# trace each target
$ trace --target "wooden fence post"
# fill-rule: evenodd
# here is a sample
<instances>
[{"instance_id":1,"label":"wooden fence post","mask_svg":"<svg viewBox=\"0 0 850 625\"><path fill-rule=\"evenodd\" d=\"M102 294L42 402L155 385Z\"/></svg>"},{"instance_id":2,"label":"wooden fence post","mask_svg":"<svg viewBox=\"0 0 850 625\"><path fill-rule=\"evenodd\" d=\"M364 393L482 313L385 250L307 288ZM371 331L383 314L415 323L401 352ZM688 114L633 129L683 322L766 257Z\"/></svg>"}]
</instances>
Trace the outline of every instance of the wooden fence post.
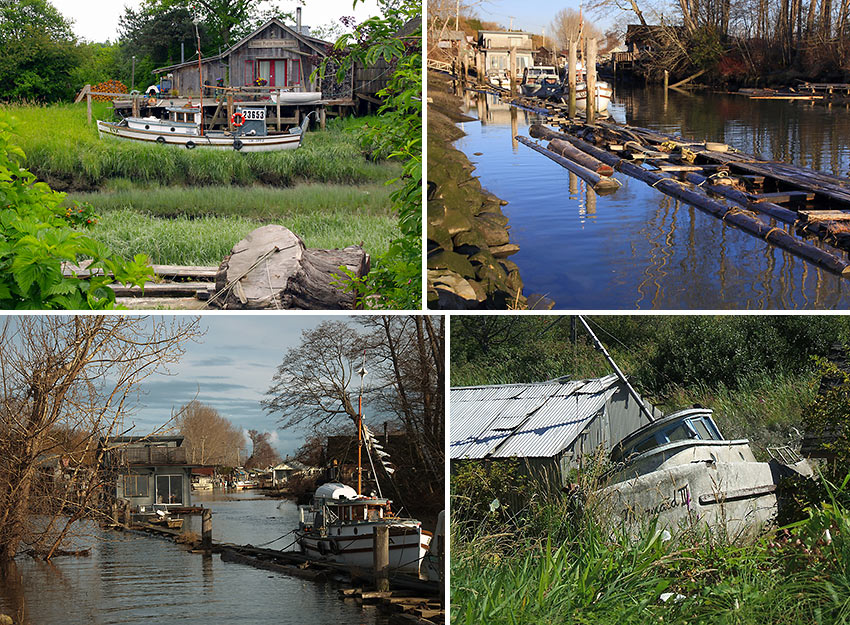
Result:
<instances>
[{"instance_id":1,"label":"wooden fence post","mask_svg":"<svg viewBox=\"0 0 850 625\"><path fill-rule=\"evenodd\" d=\"M90 90L86 93L87 103L87 119L89 126L92 122L92 96Z\"/></svg>"},{"instance_id":2,"label":"wooden fence post","mask_svg":"<svg viewBox=\"0 0 850 625\"><path fill-rule=\"evenodd\" d=\"M568 87L569 91L568 112L570 119L575 118L576 114L576 77L577 55L577 42L570 39L569 46L568 69Z\"/></svg>"}]
</instances>

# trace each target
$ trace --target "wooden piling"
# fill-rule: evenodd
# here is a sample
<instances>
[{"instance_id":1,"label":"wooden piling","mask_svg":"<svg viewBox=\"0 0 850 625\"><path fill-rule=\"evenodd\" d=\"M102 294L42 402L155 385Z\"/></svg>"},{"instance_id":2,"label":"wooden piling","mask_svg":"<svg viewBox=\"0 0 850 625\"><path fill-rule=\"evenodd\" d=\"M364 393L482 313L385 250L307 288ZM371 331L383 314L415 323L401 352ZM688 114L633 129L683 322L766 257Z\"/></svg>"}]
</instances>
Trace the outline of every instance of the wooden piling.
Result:
<instances>
[{"instance_id":1,"label":"wooden piling","mask_svg":"<svg viewBox=\"0 0 850 625\"><path fill-rule=\"evenodd\" d=\"M383 525L379 525L374 528L373 541L373 560L375 575L375 586L377 591L381 592L385 592L389 590L389 526Z\"/></svg>"},{"instance_id":2,"label":"wooden piling","mask_svg":"<svg viewBox=\"0 0 850 625\"><path fill-rule=\"evenodd\" d=\"M510 73L509 78L510 94L512 98L516 96L516 73L517 69L516 64L517 59L516 56L516 44L512 43L510 50Z\"/></svg>"},{"instance_id":3,"label":"wooden piling","mask_svg":"<svg viewBox=\"0 0 850 625\"><path fill-rule=\"evenodd\" d=\"M87 118L88 124L92 124L92 96L90 90L86 93L87 105Z\"/></svg>"},{"instance_id":4,"label":"wooden piling","mask_svg":"<svg viewBox=\"0 0 850 625\"><path fill-rule=\"evenodd\" d=\"M477 51L475 55L477 82L482 85L485 81L485 73L483 58L483 52Z\"/></svg>"},{"instance_id":5,"label":"wooden piling","mask_svg":"<svg viewBox=\"0 0 850 625\"><path fill-rule=\"evenodd\" d=\"M596 80L597 41L594 37L587 40L586 71L586 85L587 89L586 102L586 119L588 124L592 124L595 120Z\"/></svg>"},{"instance_id":6,"label":"wooden piling","mask_svg":"<svg viewBox=\"0 0 850 625\"><path fill-rule=\"evenodd\" d=\"M277 124L276 125L278 133L281 131L281 118L280 99L280 95L278 95L278 99L276 103L276 120Z\"/></svg>"},{"instance_id":7,"label":"wooden piling","mask_svg":"<svg viewBox=\"0 0 850 625\"><path fill-rule=\"evenodd\" d=\"M669 71L665 69L664 71L663 78L663 85L665 92L668 90L669 86Z\"/></svg>"},{"instance_id":8,"label":"wooden piling","mask_svg":"<svg viewBox=\"0 0 850 625\"><path fill-rule=\"evenodd\" d=\"M202 511L202 548L205 553L210 554L212 550L212 529L211 510L206 508Z\"/></svg>"},{"instance_id":9,"label":"wooden piling","mask_svg":"<svg viewBox=\"0 0 850 625\"><path fill-rule=\"evenodd\" d=\"M228 129L231 133L233 130L233 125L232 120L234 112L234 96L231 94L227 94L227 115L228 119L227 121Z\"/></svg>"},{"instance_id":10,"label":"wooden piling","mask_svg":"<svg viewBox=\"0 0 850 625\"><path fill-rule=\"evenodd\" d=\"M324 130L326 127L326 106L322 105L319 110L319 124L321 129Z\"/></svg>"},{"instance_id":11,"label":"wooden piling","mask_svg":"<svg viewBox=\"0 0 850 625\"><path fill-rule=\"evenodd\" d=\"M577 53L577 42L570 40L569 45L568 72L568 87L569 91L568 108L569 118L574 119L576 115L576 75Z\"/></svg>"},{"instance_id":12,"label":"wooden piling","mask_svg":"<svg viewBox=\"0 0 850 625\"><path fill-rule=\"evenodd\" d=\"M140 112L139 97L137 93L132 99L132 114L135 118L140 116Z\"/></svg>"}]
</instances>

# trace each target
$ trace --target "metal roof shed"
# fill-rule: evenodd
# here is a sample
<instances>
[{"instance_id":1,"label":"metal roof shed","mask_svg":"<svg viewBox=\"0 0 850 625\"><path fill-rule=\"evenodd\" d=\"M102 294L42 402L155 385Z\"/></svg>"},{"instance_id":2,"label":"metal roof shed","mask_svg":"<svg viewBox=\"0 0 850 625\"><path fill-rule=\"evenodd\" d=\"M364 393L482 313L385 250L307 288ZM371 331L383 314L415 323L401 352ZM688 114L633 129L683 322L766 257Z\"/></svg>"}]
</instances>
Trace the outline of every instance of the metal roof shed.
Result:
<instances>
[{"instance_id":1,"label":"metal roof shed","mask_svg":"<svg viewBox=\"0 0 850 625\"><path fill-rule=\"evenodd\" d=\"M600 378L583 380L550 381L537 383L452 388L450 404L450 457L452 461L522 458L526 472L551 481L555 475L560 486L569 469L580 466L581 457L602 447L606 451L628 434L648 423L639 406L615 374Z\"/></svg>"}]
</instances>

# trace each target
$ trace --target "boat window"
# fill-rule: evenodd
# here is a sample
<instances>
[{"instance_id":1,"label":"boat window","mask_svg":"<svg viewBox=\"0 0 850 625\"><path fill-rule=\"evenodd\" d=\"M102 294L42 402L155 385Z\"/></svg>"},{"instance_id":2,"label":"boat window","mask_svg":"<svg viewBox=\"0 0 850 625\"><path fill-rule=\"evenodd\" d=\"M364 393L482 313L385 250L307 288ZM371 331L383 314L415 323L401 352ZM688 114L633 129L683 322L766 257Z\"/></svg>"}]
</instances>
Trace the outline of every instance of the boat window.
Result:
<instances>
[{"instance_id":1,"label":"boat window","mask_svg":"<svg viewBox=\"0 0 850 625\"><path fill-rule=\"evenodd\" d=\"M657 442L654 435L637 444L633 448L633 453L641 453L648 450L658 446Z\"/></svg>"},{"instance_id":2,"label":"boat window","mask_svg":"<svg viewBox=\"0 0 850 625\"><path fill-rule=\"evenodd\" d=\"M669 442L679 441L694 438L692 431L687 426L685 422L680 422L675 425L675 427L665 430L664 434Z\"/></svg>"},{"instance_id":3,"label":"boat window","mask_svg":"<svg viewBox=\"0 0 850 625\"><path fill-rule=\"evenodd\" d=\"M712 437L702 420L692 420L691 424L696 431L699 435L700 439L704 440L708 440L712 439Z\"/></svg>"}]
</instances>

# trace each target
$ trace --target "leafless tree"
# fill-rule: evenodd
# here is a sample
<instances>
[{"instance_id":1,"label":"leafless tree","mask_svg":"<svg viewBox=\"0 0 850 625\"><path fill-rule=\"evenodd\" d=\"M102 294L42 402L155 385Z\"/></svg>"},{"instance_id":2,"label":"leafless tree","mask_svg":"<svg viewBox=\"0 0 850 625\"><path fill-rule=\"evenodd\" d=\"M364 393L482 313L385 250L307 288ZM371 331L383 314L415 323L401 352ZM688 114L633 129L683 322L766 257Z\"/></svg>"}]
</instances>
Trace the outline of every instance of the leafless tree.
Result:
<instances>
[{"instance_id":1,"label":"leafless tree","mask_svg":"<svg viewBox=\"0 0 850 625\"><path fill-rule=\"evenodd\" d=\"M442 484L444 456L444 352L445 330L443 317L415 316L368 316L359 320L368 329L367 333L359 332L350 325L338 321L326 322L304 333L301 344L287 353L277 371L263 404L268 414L277 416L285 427L304 425L314 427L338 422L342 415L355 421L358 414L357 398L360 381L356 371L361 367L365 350L368 375L364 389L367 415L392 415L398 420L410 441L412 454L427 475L431 484Z\"/></svg>"},{"instance_id":2,"label":"leafless tree","mask_svg":"<svg viewBox=\"0 0 850 625\"><path fill-rule=\"evenodd\" d=\"M182 407L180 416L175 421L180 432L185 438L184 446L187 450L187 456L192 464L227 466L238 466L246 443L241 429L235 426L212 407L198 401L194 401Z\"/></svg>"},{"instance_id":3,"label":"leafless tree","mask_svg":"<svg viewBox=\"0 0 850 625\"><path fill-rule=\"evenodd\" d=\"M105 484L100 468L110 449L109 438L128 433L124 425L137 400L141 382L155 373L163 373L183 355L185 341L199 337L198 320L182 317L169 321L159 318L120 316L23 316L6 318L0 327L0 508L0 561L10 561L25 545L47 560L58 551L76 522L93 512Z\"/></svg>"},{"instance_id":4,"label":"leafless tree","mask_svg":"<svg viewBox=\"0 0 850 625\"><path fill-rule=\"evenodd\" d=\"M571 9L562 9L556 13L551 23L550 28L557 43L563 49L567 49L570 41L574 41L578 42L583 36L585 39L596 38L600 38L602 34L601 30L597 27L578 11Z\"/></svg>"}]
</instances>

